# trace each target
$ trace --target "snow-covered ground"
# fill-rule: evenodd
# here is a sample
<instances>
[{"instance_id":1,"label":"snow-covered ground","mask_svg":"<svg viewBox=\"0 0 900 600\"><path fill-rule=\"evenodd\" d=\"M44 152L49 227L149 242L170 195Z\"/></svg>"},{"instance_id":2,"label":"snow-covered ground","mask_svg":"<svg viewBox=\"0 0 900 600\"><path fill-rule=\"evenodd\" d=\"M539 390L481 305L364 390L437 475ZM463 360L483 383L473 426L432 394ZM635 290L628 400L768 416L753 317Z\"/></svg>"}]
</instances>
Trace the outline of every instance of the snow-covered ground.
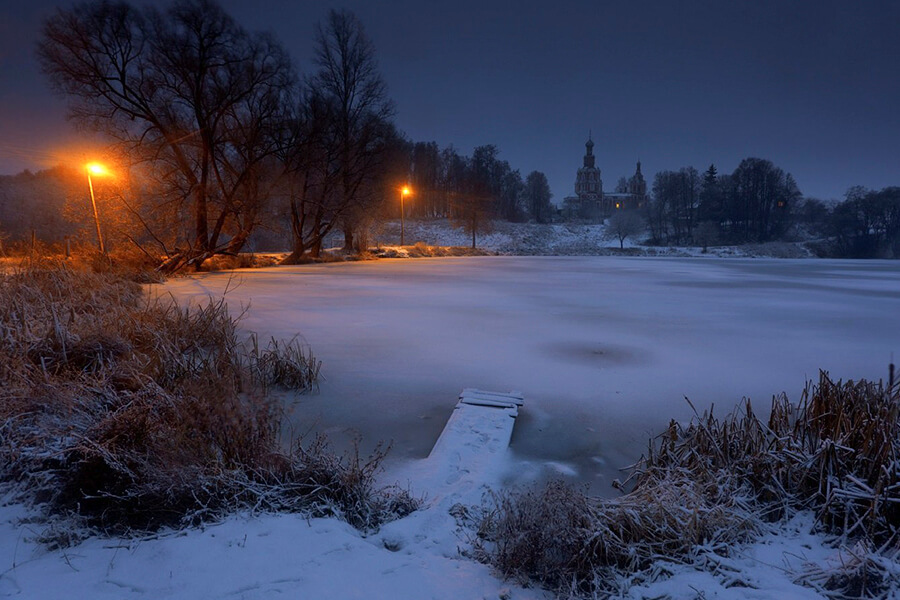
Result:
<instances>
[{"instance_id":1,"label":"snow-covered ground","mask_svg":"<svg viewBox=\"0 0 900 600\"><path fill-rule=\"evenodd\" d=\"M532 600L553 598L550 593L497 579L487 566L460 556L459 549L467 547L465 537L457 533L441 499L411 516L385 526L378 534L365 538L349 526L334 519L304 519L295 515L234 516L204 528L132 540L92 538L66 550L48 551L32 540L39 527L19 522L28 515L19 505L0 507L0 597L35 600L212 599L267 600L271 598L357 600L434 599ZM667 598L673 600L719 599L726 600L775 598L786 600L813 600L821 596L793 582L798 575L817 567L833 567L847 560L847 554L826 547L821 536L810 534L812 515L801 514L787 525L709 566L708 570L685 565L659 564L663 575L655 581L639 583L624 591L625 598Z\"/></svg>"},{"instance_id":2,"label":"snow-covered ground","mask_svg":"<svg viewBox=\"0 0 900 600\"><path fill-rule=\"evenodd\" d=\"M495 221L491 233L477 234L476 243L479 249L503 255L528 256L587 256L620 254L618 238L609 236L605 224L564 223L542 224ZM644 246L639 243L648 235L642 234L624 240L625 251L630 255L659 256L766 257L787 258L807 258L811 254L801 243L777 242L731 246L710 246L706 254L701 247ZM471 246L471 236L460 229L454 229L448 219L410 220L405 223L405 242L410 245L420 242L434 246ZM399 221L387 221L377 226L372 232L370 243L377 246L393 246L400 242L400 225ZM339 246L343 244L343 235L338 232L329 237L326 245Z\"/></svg>"},{"instance_id":3,"label":"snow-covered ground","mask_svg":"<svg viewBox=\"0 0 900 600\"><path fill-rule=\"evenodd\" d=\"M163 289L184 300L202 301L225 291L234 308L247 307L244 328L285 339L301 333L324 364L320 395L297 398L291 408L295 432L326 431L340 446L359 434L367 447L380 440L394 440L383 483L398 481L427 496L426 508L365 538L341 522L284 515L248 519L239 515L205 529L134 542L92 539L67 550L45 551L31 538L41 527L16 521L28 514L17 504L0 508L0 596L35 598L541 598L545 594L494 579L488 568L458 556L467 543L447 510L452 504L477 502L485 486L521 484L555 474L588 484L594 493L609 495L617 469L636 459L649 436L660 431L670 418L688 419L687 394L699 410L714 403L722 414L747 394L760 408L783 389L796 399L805 379L824 367L836 377L880 378L900 346L900 271L893 262L592 257L479 257L346 263L215 273L170 281ZM838 559L810 530L808 514L789 526L740 551L714 574L671 566L672 577L629 591L630 597L713 598L816 598L816 594L791 582L807 561L818 564ZM438 486L422 465L464 387L521 391L525 394L504 470L461 469ZM755 587L730 587L731 578L743 578Z\"/></svg>"}]
</instances>

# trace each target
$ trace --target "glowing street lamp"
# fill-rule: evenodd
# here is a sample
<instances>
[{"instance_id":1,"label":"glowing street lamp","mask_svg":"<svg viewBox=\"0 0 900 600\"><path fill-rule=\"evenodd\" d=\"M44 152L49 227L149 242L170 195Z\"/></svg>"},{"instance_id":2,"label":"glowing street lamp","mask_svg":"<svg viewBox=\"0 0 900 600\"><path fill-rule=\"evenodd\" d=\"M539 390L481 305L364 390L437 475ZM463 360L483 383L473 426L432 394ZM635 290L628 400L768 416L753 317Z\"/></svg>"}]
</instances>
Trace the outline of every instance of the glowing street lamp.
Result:
<instances>
[{"instance_id":1,"label":"glowing street lamp","mask_svg":"<svg viewBox=\"0 0 900 600\"><path fill-rule=\"evenodd\" d=\"M102 165L98 163L87 163L86 168L94 217L96 228L99 248L101 253L106 253L100 225L97 207L92 182L92 175L99 176L109 175L109 171Z\"/></svg>"},{"instance_id":2,"label":"glowing street lamp","mask_svg":"<svg viewBox=\"0 0 900 600\"><path fill-rule=\"evenodd\" d=\"M404 205L404 198L411 194L411 189L407 186L403 186L400 192L401 214L401 234L400 245L403 246L404 244L404 212L405 214Z\"/></svg>"}]
</instances>

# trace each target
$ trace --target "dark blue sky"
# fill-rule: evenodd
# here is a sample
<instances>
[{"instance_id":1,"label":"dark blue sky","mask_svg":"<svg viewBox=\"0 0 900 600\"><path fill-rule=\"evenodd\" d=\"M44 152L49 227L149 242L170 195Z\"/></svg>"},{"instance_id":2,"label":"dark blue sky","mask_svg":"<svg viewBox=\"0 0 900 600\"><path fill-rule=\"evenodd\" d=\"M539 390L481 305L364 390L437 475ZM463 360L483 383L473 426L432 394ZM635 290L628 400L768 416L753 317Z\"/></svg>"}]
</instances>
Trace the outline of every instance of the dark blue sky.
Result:
<instances>
[{"instance_id":1,"label":"dark blue sky","mask_svg":"<svg viewBox=\"0 0 900 600\"><path fill-rule=\"evenodd\" d=\"M505 159L525 174L534 169L547 173L556 202L571 193L588 129L592 129L605 189L611 190L620 176L631 174L639 158L649 179L656 171L692 165L703 171L713 161L721 172L730 172L744 156L766 157L794 175L805 195L839 198L851 184L879 188L900 183L900 2L755 1L611 2L592 1L518 2L369 2L353 0L334 5L355 10L375 42L382 71L398 110L397 126L413 139L452 144L466 154L477 144L496 143ZM42 18L56 6L69 3L47 0L0 0L0 174L44 166L58 158L58 150L82 138L64 118L65 102L51 94L32 54ZM301 72L309 68L314 23L322 19L330 5L314 0L223 0L224 7L249 29L273 31L291 52Z\"/></svg>"}]
</instances>

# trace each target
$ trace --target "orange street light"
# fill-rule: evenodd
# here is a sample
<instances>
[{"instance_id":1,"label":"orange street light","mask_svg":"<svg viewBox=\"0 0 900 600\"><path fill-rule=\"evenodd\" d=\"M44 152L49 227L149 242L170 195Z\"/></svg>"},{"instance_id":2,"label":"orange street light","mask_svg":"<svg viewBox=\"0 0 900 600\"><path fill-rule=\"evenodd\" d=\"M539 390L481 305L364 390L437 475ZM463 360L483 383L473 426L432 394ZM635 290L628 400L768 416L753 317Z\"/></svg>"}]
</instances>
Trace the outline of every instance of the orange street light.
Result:
<instances>
[{"instance_id":1,"label":"orange street light","mask_svg":"<svg viewBox=\"0 0 900 600\"><path fill-rule=\"evenodd\" d=\"M98 163L90 163L86 165L86 169L88 170L89 174L100 175L105 175L110 174L106 167Z\"/></svg>"},{"instance_id":2,"label":"orange street light","mask_svg":"<svg viewBox=\"0 0 900 600\"><path fill-rule=\"evenodd\" d=\"M400 245L403 246L404 244L404 212L405 214L404 205L404 198L412 193L410 187L406 185L402 187L400 194L401 212L401 236Z\"/></svg>"},{"instance_id":3,"label":"orange street light","mask_svg":"<svg viewBox=\"0 0 900 600\"><path fill-rule=\"evenodd\" d=\"M102 165L98 163L88 163L85 167L87 172L90 194L97 234L99 248L101 253L106 254L105 246L103 241L96 202L92 182L92 175L103 176L109 174L109 171Z\"/></svg>"}]
</instances>

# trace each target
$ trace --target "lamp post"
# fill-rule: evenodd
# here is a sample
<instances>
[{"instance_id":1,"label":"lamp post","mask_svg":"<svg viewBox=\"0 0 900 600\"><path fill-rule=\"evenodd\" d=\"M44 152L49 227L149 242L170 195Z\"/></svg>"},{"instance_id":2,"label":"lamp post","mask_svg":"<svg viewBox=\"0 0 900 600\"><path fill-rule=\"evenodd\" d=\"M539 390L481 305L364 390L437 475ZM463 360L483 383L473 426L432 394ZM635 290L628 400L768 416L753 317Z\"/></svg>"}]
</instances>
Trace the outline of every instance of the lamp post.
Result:
<instances>
[{"instance_id":1,"label":"lamp post","mask_svg":"<svg viewBox=\"0 0 900 600\"><path fill-rule=\"evenodd\" d=\"M97 235L99 249L102 254L106 254L106 252L101 230L98 213L92 182L92 175L107 175L108 171L104 166L97 163L90 163L86 165L91 200Z\"/></svg>"},{"instance_id":2,"label":"lamp post","mask_svg":"<svg viewBox=\"0 0 900 600\"><path fill-rule=\"evenodd\" d=\"M405 211L404 206L404 198L412 192L408 186L403 186L400 193L401 213L401 233L400 244L401 246L405 245L404 242L404 215Z\"/></svg>"}]
</instances>

